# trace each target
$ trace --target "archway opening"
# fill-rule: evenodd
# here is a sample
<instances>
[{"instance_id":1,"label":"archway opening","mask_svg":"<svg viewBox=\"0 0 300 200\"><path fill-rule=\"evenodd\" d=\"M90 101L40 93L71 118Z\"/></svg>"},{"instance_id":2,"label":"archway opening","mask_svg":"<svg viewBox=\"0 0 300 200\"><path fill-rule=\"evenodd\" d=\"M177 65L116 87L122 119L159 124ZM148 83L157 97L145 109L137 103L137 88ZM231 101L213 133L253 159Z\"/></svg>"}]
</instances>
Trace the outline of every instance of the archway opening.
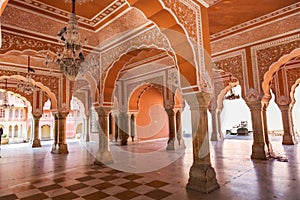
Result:
<instances>
[{"instance_id":1,"label":"archway opening","mask_svg":"<svg viewBox=\"0 0 300 200\"><path fill-rule=\"evenodd\" d=\"M227 136L230 135L236 135L239 128L245 127L248 129L248 133L249 135L252 131L252 127L251 114L249 109L245 101L242 97L241 92L241 88L240 85L237 86L233 88L234 92L234 95L239 96L239 98L231 98L232 93L232 89L227 92L223 101L223 108L221 112L221 129L224 134L225 132Z\"/></svg>"},{"instance_id":2,"label":"archway opening","mask_svg":"<svg viewBox=\"0 0 300 200\"><path fill-rule=\"evenodd\" d=\"M161 138L167 138L169 133L168 126L169 126L168 121L168 117L165 111L163 104L163 98L160 92L154 87L150 87L143 91L142 95L137 99L139 107L136 118L136 134L139 140L145 140Z\"/></svg>"}]
</instances>

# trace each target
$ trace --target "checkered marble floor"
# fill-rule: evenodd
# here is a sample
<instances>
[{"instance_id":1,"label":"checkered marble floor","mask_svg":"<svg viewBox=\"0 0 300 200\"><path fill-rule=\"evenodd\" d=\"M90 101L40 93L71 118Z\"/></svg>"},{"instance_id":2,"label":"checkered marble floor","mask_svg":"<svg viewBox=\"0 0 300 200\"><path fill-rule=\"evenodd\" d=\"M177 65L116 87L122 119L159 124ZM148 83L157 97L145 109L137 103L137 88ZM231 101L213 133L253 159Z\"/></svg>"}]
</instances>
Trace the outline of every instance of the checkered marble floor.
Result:
<instances>
[{"instance_id":1,"label":"checkered marble floor","mask_svg":"<svg viewBox=\"0 0 300 200\"><path fill-rule=\"evenodd\" d=\"M68 172L59 173L54 176L45 177L36 179L12 186L5 190L1 191L0 200L12 200L17 199L26 200L55 199L53 200L66 199L85 199L89 200L98 199L111 199L109 200L118 199L124 200L131 199L150 199L163 199L172 196L174 187L170 187L170 183L158 180L149 179L137 174L131 174L123 172L103 166L92 166L89 168L84 168L80 170L76 169Z\"/></svg>"},{"instance_id":2,"label":"checkered marble floor","mask_svg":"<svg viewBox=\"0 0 300 200\"><path fill-rule=\"evenodd\" d=\"M51 154L51 144L42 144L42 148L32 148L27 144L2 146L0 153L0 195L0 200L21 199L21 200L60 199L66 200L73 199L140 200L162 199L167 200L241 200L264 200L268 199L289 200L299 200L300 194L299 190L300 186L300 144L292 146L282 146L280 138L272 141L273 150L287 156L289 162L282 162L275 160L250 160L252 141L246 137L237 137L218 142L212 142L211 147L211 161L215 170L220 189L208 194L192 191L185 188L188 181L189 171L192 164L192 149L187 148L184 154L167 166L153 171L138 173L132 173L128 170L118 170L112 166L94 165L95 158L92 153L97 152L97 146L90 142L88 146L76 141L68 141L69 154ZM167 140L133 144L121 148L131 152L145 153L151 150L157 150L159 146L164 148ZM158 153L172 156L175 152L167 152L162 150ZM148 166L161 160L149 159ZM111 144L112 149L116 147Z\"/></svg>"}]
</instances>

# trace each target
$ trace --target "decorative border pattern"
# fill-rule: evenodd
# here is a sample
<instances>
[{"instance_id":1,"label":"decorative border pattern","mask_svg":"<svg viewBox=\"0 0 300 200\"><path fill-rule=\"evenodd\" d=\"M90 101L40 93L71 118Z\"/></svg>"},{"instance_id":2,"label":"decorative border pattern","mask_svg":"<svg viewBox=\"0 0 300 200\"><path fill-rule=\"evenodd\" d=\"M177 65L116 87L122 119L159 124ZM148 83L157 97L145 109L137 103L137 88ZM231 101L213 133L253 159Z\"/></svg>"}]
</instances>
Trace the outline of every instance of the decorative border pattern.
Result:
<instances>
[{"instance_id":1,"label":"decorative border pattern","mask_svg":"<svg viewBox=\"0 0 300 200\"><path fill-rule=\"evenodd\" d=\"M273 18L283 15L286 13L296 10L300 8L300 2L288 6L275 11L262 16L246 22L235 26L225 30L221 31L210 36L211 40L215 40L215 39L223 37L230 34L234 32L237 32L255 25L268 21Z\"/></svg>"},{"instance_id":2,"label":"decorative border pattern","mask_svg":"<svg viewBox=\"0 0 300 200\"><path fill-rule=\"evenodd\" d=\"M90 26L94 27L110 16L112 15L123 6L126 5L126 0L116 0L108 6L92 18L90 19L81 16L77 16L79 22L88 26ZM59 9L50 5L40 2L36 0L11 0L10 3L16 2L41 10L45 12L52 13L54 12L57 15L63 17L67 19L69 18L70 13L64 10Z\"/></svg>"}]
</instances>

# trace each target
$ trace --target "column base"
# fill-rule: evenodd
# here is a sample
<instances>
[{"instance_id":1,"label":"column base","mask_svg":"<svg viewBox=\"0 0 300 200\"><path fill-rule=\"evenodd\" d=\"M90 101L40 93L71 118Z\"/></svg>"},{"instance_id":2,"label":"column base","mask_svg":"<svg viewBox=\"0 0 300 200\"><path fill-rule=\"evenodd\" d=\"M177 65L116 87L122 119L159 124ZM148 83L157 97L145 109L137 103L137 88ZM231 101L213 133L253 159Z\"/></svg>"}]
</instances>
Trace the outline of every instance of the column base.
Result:
<instances>
[{"instance_id":1,"label":"column base","mask_svg":"<svg viewBox=\"0 0 300 200\"><path fill-rule=\"evenodd\" d=\"M32 148L36 148L41 147L41 144L40 139L34 139L32 143Z\"/></svg>"},{"instance_id":2,"label":"column base","mask_svg":"<svg viewBox=\"0 0 300 200\"><path fill-rule=\"evenodd\" d=\"M292 145L297 144L297 143L292 135L283 135L283 139L282 144L285 145Z\"/></svg>"},{"instance_id":3,"label":"column base","mask_svg":"<svg viewBox=\"0 0 300 200\"><path fill-rule=\"evenodd\" d=\"M109 151L102 152L98 151L96 155L96 160L94 162L95 165L112 164L114 162L112 156L111 152Z\"/></svg>"},{"instance_id":4,"label":"column base","mask_svg":"<svg viewBox=\"0 0 300 200\"><path fill-rule=\"evenodd\" d=\"M175 139L171 140L169 140L167 145L166 150L175 150L175 146L174 145Z\"/></svg>"},{"instance_id":5,"label":"column base","mask_svg":"<svg viewBox=\"0 0 300 200\"><path fill-rule=\"evenodd\" d=\"M183 150L186 149L186 146L183 139L178 140L178 138L174 144L174 149L175 151L179 150Z\"/></svg>"},{"instance_id":6,"label":"column base","mask_svg":"<svg viewBox=\"0 0 300 200\"><path fill-rule=\"evenodd\" d=\"M220 187L218 183L216 178L216 174L214 168L211 167L211 165L196 165L194 163L190 170L189 175L189 179L187 184L186 187L188 189L199 191L205 193L209 193L219 188Z\"/></svg>"},{"instance_id":7,"label":"column base","mask_svg":"<svg viewBox=\"0 0 300 200\"><path fill-rule=\"evenodd\" d=\"M254 143L252 146L252 152L251 159L255 159L264 160L268 159L269 155L268 149L265 143Z\"/></svg>"},{"instance_id":8,"label":"column base","mask_svg":"<svg viewBox=\"0 0 300 200\"><path fill-rule=\"evenodd\" d=\"M51 153L58 154L67 154L69 153L68 150L67 144L59 144L55 145L55 143L52 147L52 149Z\"/></svg>"},{"instance_id":9,"label":"column base","mask_svg":"<svg viewBox=\"0 0 300 200\"><path fill-rule=\"evenodd\" d=\"M123 135L120 142L120 145L128 145L128 137L130 136L126 135L125 136Z\"/></svg>"}]
</instances>

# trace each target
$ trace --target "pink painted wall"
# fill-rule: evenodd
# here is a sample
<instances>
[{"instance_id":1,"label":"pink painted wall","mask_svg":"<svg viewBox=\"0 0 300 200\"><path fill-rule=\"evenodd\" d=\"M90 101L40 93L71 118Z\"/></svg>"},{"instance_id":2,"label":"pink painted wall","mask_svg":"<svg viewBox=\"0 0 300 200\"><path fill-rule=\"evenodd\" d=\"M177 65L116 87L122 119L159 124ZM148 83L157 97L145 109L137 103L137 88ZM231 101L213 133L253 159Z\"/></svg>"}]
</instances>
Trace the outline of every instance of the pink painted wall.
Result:
<instances>
[{"instance_id":1,"label":"pink painted wall","mask_svg":"<svg viewBox=\"0 0 300 200\"><path fill-rule=\"evenodd\" d=\"M137 136L139 140L146 140L160 138L164 138L168 137L169 132L168 127L168 118L163 106L163 98L158 90L154 88L150 88L141 96L139 106L139 111L137 115L136 121L137 127L136 125Z\"/></svg>"}]
</instances>

